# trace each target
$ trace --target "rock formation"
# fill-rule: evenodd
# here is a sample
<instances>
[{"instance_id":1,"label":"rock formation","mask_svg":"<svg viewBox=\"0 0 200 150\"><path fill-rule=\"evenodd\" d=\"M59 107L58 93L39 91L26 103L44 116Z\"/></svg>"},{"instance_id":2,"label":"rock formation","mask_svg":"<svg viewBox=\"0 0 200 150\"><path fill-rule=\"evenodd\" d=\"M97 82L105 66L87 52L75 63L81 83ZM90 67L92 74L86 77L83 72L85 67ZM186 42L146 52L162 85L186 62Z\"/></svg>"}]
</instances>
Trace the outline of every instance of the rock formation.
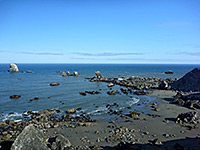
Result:
<instances>
[{"instance_id":1,"label":"rock formation","mask_svg":"<svg viewBox=\"0 0 200 150\"><path fill-rule=\"evenodd\" d=\"M15 64L10 64L10 68L9 72L19 72L18 66Z\"/></svg>"},{"instance_id":2,"label":"rock formation","mask_svg":"<svg viewBox=\"0 0 200 150\"><path fill-rule=\"evenodd\" d=\"M173 101L173 103L186 107L192 109L200 109L200 93L197 93L186 95L181 94L181 92L178 92L174 98Z\"/></svg>"},{"instance_id":3,"label":"rock formation","mask_svg":"<svg viewBox=\"0 0 200 150\"><path fill-rule=\"evenodd\" d=\"M98 79L102 78L102 76L100 72L101 71L97 71L96 73L95 71L96 76Z\"/></svg>"},{"instance_id":4,"label":"rock formation","mask_svg":"<svg viewBox=\"0 0 200 150\"><path fill-rule=\"evenodd\" d=\"M196 92L200 91L200 68L196 68L194 69L188 73L178 80L172 83L171 85L172 89L176 90L180 90L186 92L191 91Z\"/></svg>"}]
</instances>

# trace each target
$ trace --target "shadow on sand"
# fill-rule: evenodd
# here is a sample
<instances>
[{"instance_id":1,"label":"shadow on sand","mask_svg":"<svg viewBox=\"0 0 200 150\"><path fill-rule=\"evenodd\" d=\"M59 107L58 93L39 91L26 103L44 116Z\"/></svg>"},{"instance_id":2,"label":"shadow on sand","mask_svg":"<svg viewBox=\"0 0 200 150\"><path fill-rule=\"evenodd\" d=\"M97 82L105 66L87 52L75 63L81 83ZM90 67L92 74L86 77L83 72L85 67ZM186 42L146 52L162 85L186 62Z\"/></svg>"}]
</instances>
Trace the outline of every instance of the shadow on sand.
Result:
<instances>
[{"instance_id":1,"label":"shadow on sand","mask_svg":"<svg viewBox=\"0 0 200 150\"><path fill-rule=\"evenodd\" d=\"M106 147L108 146L103 147L103 149L108 150L123 150L121 149L128 150L200 150L200 138L184 138L186 139L181 139L168 141L161 143L164 144L159 146L147 144L123 144L121 143L114 147Z\"/></svg>"}]
</instances>

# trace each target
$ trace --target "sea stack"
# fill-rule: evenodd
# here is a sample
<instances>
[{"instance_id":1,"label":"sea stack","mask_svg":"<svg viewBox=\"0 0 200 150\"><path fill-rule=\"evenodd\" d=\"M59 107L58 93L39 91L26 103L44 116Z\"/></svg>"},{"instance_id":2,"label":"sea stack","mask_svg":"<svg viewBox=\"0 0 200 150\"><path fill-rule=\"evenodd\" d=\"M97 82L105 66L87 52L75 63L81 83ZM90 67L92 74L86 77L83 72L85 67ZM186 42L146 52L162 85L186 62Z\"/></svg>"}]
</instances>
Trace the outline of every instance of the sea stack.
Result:
<instances>
[{"instance_id":1,"label":"sea stack","mask_svg":"<svg viewBox=\"0 0 200 150\"><path fill-rule=\"evenodd\" d=\"M80 74L76 71L74 71L73 75L76 76L78 76Z\"/></svg>"},{"instance_id":2,"label":"sea stack","mask_svg":"<svg viewBox=\"0 0 200 150\"><path fill-rule=\"evenodd\" d=\"M97 71L96 73L95 71L96 76L98 79L102 78L102 76L100 72L101 71Z\"/></svg>"},{"instance_id":3,"label":"sea stack","mask_svg":"<svg viewBox=\"0 0 200 150\"><path fill-rule=\"evenodd\" d=\"M19 72L18 66L15 64L10 64L10 68L9 72Z\"/></svg>"}]
</instances>

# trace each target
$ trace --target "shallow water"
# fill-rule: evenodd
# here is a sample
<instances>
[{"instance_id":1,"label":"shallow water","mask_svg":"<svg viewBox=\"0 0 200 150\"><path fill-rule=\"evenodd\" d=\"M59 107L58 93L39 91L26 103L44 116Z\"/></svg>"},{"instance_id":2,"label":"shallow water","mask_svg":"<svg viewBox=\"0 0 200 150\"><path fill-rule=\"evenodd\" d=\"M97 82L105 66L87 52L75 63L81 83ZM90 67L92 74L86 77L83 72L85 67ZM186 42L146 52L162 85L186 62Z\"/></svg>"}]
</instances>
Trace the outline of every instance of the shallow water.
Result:
<instances>
[{"instance_id":1,"label":"shallow water","mask_svg":"<svg viewBox=\"0 0 200 150\"><path fill-rule=\"evenodd\" d=\"M95 72L100 71L104 77L119 77L123 76L127 78L131 76L148 77L171 78L179 78L196 67L199 67L200 65L150 65L114 64L45 64L17 64L20 70L21 71L32 70L34 73L10 73L6 71L9 69L9 64L0 64L0 120L11 119L20 119L23 112L28 110L32 110L36 111L49 108L50 109L57 108L63 111L69 108L83 108L80 112L84 112L90 114L99 115L108 112L106 105L116 103L120 106L116 109L122 109L129 106L134 107L135 103L145 101L148 99L152 100L152 98L145 96L137 96L121 94L112 96L107 94L108 88L106 83L89 82L85 77L93 77ZM67 77L62 77L61 74L56 73L56 71L61 71L65 70L70 72L77 71L81 74L81 76L75 77L71 76ZM78 93L84 90L93 91L99 91L101 94L83 96ZM9 96L14 94L22 96L18 99L10 99ZM165 75L164 72L169 70L175 71L173 75ZM61 85L53 87L48 86L52 82L57 82ZM119 90L121 86L114 86L112 90ZM38 95L39 100L29 101ZM8 114L12 112L9 116Z\"/></svg>"}]
</instances>

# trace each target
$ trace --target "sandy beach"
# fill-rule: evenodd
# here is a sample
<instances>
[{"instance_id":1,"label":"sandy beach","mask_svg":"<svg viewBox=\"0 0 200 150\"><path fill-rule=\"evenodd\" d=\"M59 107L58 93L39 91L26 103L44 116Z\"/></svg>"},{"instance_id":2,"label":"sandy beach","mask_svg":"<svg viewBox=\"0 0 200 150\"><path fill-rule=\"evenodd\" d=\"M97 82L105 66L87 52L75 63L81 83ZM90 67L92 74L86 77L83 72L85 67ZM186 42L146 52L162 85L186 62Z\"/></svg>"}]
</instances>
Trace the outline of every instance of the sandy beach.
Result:
<instances>
[{"instance_id":1,"label":"sandy beach","mask_svg":"<svg viewBox=\"0 0 200 150\"><path fill-rule=\"evenodd\" d=\"M143 149L176 149L176 145L180 149L182 145L184 149L198 149L200 146L200 131L199 126L195 129L190 130L185 127L182 127L174 122L178 114L191 111L191 110L174 104L170 104L171 101L176 92L172 91L162 90L156 90L149 96L155 96L159 98L157 102L160 109L160 111L155 111L152 109L151 104L146 105L146 108L149 109L151 113L147 114L140 114L138 119L131 118L126 116L122 118L118 115L113 116L109 119L99 119L97 123L92 123L87 127L66 128L66 124L69 124L64 122L60 123L58 128L52 128L46 131L45 135L50 137L56 134L61 134L68 138L72 145L76 147L79 146L83 148L89 146L98 145L105 149L113 149L120 148L119 143L124 140L119 141L121 137L131 137L128 145L124 143L125 144L120 147L126 149L126 147L130 148ZM151 145L151 141L157 139L163 144L159 145Z\"/></svg>"}]
</instances>

